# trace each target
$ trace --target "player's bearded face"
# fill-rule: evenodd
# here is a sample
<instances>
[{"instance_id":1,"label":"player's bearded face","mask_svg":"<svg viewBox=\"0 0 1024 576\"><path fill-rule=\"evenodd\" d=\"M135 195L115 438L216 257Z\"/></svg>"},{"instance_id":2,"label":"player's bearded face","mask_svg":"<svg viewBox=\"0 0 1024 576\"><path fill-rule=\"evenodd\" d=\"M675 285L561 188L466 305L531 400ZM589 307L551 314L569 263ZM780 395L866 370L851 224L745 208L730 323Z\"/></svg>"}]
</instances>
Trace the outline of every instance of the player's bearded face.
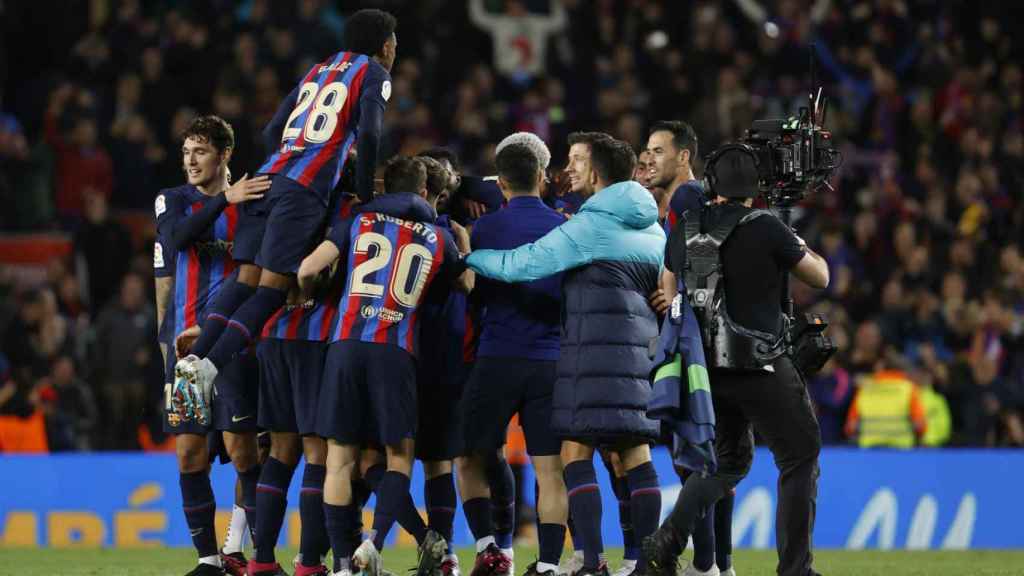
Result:
<instances>
[{"instance_id":1,"label":"player's bearded face","mask_svg":"<svg viewBox=\"0 0 1024 576\"><path fill-rule=\"evenodd\" d=\"M667 131L658 131L650 135L647 147L648 156L649 186L668 187L675 178L680 167L679 153L674 144L672 134Z\"/></svg>"},{"instance_id":2,"label":"player's bearded face","mask_svg":"<svg viewBox=\"0 0 1024 576\"><path fill-rule=\"evenodd\" d=\"M569 153L568 163L566 169L566 173L569 177L570 187L573 192L586 194L593 192L592 177L592 169L589 145L582 143L578 143L571 146Z\"/></svg>"},{"instance_id":3,"label":"player's bearded face","mask_svg":"<svg viewBox=\"0 0 1024 576\"><path fill-rule=\"evenodd\" d=\"M183 167L189 184L199 187L208 185L220 178L225 168L223 164L224 154L217 151L213 145L206 141L190 137L184 143L182 147L183 161Z\"/></svg>"}]
</instances>

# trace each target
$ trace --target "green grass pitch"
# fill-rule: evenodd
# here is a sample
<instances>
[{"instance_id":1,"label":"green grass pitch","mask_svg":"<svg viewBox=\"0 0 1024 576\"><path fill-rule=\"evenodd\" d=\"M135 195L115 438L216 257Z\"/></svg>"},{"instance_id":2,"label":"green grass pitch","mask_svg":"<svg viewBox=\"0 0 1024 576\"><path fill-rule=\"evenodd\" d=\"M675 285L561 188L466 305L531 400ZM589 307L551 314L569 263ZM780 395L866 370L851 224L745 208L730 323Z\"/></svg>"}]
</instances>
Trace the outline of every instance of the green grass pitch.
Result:
<instances>
[{"instance_id":1,"label":"green grass pitch","mask_svg":"<svg viewBox=\"0 0 1024 576\"><path fill-rule=\"evenodd\" d=\"M1024 551L911 552L903 551L823 551L816 552L815 568L825 576L954 576L1024 576ZM119 576L179 576L190 570L196 559L192 549L174 548L145 550L100 550L0 549L0 575L36 576L84 576L88 575ZM775 551L756 551L738 550L734 562L738 576L769 576L775 574ZM415 561L415 552L410 548L385 551L384 567L398 576L404 576ZM521 575L536 556L536 548L516 548L516 572ZM468 576L472 563L472 550L462 549L459 553L464 575ZM284 550L277 556L290 574L294 550ZM614 568L621 557L621 550L609 550L609 557Z\"/></svg>"}]
</instances>

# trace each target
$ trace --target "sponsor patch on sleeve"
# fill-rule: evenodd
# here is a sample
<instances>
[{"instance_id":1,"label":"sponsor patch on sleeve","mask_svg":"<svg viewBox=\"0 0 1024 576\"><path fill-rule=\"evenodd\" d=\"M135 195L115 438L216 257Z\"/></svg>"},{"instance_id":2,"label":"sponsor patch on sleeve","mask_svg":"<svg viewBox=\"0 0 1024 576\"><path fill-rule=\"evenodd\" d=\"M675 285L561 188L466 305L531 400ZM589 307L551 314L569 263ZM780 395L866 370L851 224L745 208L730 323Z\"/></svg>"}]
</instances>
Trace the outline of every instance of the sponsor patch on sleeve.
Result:
<instances>
[{"instance_id":1,"label":"sponsor patch on sleeve","mask_svg":"<svg viewBox=\"0 0 1024 576\"><path fill-rule=\"evenodd\" d=\"M166 201L165 196L162 194L155 199L155 214L157 218L166 211Z\"/></svg>"},{"instance_id":2,"label":"sponsor patch on sleeve","mask_svg":"<svg viewBox=\"0 0 1024 576\"><path fill-rule=\"evenodd\" d=\"M381 95L386 103L389 99L391 94L392 87L390 81L383 81Z\"/></svg>"},{"instance_id":3,"label":"sponsor patch on sleeve","mask_svg":"<svg viewBox=\"0 0 1024 576\"><path fill-rule=\"evenodd\" d=\"M154 269L163 268L165 265L163 253L162 244L158 242L154 243L153 265Z\"/></svg>"}]
</instances>

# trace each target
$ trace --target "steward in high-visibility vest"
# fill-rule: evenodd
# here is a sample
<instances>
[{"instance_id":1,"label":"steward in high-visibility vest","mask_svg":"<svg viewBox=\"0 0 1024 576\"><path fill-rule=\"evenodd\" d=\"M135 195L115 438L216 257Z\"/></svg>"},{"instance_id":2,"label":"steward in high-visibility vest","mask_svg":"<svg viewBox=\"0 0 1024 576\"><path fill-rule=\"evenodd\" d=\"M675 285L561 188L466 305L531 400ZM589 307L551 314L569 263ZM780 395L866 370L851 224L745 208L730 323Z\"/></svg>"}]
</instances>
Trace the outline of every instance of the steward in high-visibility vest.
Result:
<instances>
[{"instance_id":1,"label":"steward in high-visibility vest","mask_svg":"<svg viewBox=\"0 0 1024 576\"><path fill-rule=\"evenodd\" d=\"M848 436L857 438L857 444L863 448L875 447L912 448L927 428L926 413L918 388L902 371L884 370L863 379L858 387L847 417L846 430Z\"/></svg>"}]
</instances>

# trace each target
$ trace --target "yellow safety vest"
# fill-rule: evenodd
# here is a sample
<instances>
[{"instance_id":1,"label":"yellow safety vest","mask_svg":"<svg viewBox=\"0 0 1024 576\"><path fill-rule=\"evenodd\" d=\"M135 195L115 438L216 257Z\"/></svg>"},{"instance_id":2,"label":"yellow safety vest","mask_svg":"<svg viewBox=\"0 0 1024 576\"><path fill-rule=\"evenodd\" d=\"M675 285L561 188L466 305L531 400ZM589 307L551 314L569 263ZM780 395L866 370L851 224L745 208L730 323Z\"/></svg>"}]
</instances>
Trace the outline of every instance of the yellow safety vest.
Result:
<instances>
[{"instance_id":1,"label":"yellow safety vest","mask_svg":"<svg viewBox=\"0 0 1024 576\"><path fill-rule=\"evenodd\" d=\"M927 425L922 441L922 445L935 447L944 445L950 439L952 426L951 414L948 404L943 396L930 387L921 387L921 400L925 410Z\"/></svg>"},{"instance_id":2,"label":"yellow safety vest","mask_svg":"<svg viewBox=\"0 0 1024 576\"><path fill-rule=\"evenodd\" d=\"M876 447L913 448L916 441L911 416L911 399L914 388L912 383L906 379L887 377L873 377L865 380L858 392L856 400L859 423L858 445L865 448Z\"/></svg>"}]
</instances>

